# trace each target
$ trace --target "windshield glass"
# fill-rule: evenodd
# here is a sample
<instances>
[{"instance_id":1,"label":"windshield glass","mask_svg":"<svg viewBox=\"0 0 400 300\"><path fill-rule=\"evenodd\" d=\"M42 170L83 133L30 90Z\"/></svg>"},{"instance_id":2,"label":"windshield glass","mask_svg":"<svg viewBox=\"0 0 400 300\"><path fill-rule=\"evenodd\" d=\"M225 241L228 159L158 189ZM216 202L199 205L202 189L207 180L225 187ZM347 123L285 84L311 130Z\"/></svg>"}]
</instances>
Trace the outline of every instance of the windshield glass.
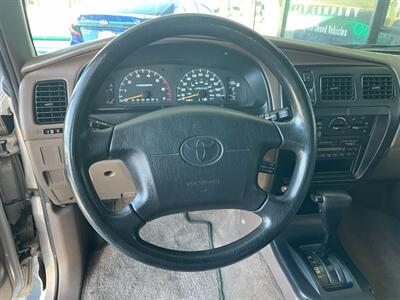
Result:
<instances>
[{"instance_id":1,"label":"windshield glass","mask_svg":"<svg viewBox=\"0 0 400 300\"><path fill-rule=\"evenodd\" d=\"M26 7L34 44L38 54L43 54L75 45L99 39L116 36L131 27L156 17L180 13L205 13L224 17L241 23L266 36L278 36L292 39L345 46L361 47L384 47L400 45L400 0L235 0L133 0L129 1L109 0L26 0Z\"/></svg>"}]
</instances>

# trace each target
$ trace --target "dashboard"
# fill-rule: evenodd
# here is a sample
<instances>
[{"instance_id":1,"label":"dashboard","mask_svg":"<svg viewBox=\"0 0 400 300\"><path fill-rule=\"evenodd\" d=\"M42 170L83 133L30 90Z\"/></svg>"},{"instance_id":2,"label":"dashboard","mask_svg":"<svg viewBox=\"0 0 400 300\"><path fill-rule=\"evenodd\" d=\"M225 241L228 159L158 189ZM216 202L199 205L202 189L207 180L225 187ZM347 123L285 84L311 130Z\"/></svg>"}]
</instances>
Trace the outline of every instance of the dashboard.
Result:
<instances>
[{"instance_id":1,"label":"dashboard","mask_svg":"<svg viewBox=\"0 0 400 300\"><path fill-rule=\"evenodd\" d=\"M354 182L372 173L376 176L400 176L400 138L398 131L400 108L398 73L400 73L400 60L396 57L356 50L275 39L275 44L285 53L295 66L308 91L316 118L318 142L317 159L312 188L320 188L327 185L344 185L348 187ZM267 67L259 64L254 58L231 44L201 37L183 37L160 41L127 56L108 76L104 82L99 82L97 95L91 101L90 125L93 131L114 125L151 111L182 105L211 105L224 107L263 117L266 113L286 107L290 103L276 78ZM64 52L36 58L23 68L24 77L20 90L21 131L33 164L33 170L39 184L54 203L63 204L75 201L65 173L63 158L63 118L75 86L88 63L105 45L104 41L74 47ZM276 160L282 169L278 175L282 180L274 180L280 187L288 184L294 158L280 150ZM110 186L106 180L117 180L116 176L105 178L97 171L101 186ZM55 103L41 102L56 99ZM56 94L49 97L52 88Z\"/></svg>"}]
</instances>

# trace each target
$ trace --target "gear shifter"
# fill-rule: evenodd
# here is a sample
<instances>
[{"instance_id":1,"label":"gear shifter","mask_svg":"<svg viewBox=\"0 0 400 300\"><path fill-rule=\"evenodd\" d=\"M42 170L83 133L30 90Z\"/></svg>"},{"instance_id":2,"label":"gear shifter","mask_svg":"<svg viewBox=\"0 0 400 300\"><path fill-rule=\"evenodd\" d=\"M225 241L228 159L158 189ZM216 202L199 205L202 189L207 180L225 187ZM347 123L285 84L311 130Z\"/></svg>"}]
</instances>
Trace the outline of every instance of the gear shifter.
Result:
<instances>
[{"instance_id":1,"label":"gear shifter","mask_svg":"<svg viewBox=\"0 0 400 300\"><path fill-rule=\"evenodd\" d=\"M351 278L346 267L337 257L332 251L328 252L328 245L332 238L336 237L336 232L342 216L343 210L351 205L352 199L348 193L344 192L320 192L311 196L312 200L318 204L320 216L322 221L322 225L324 236L323 240L318 248L313 247L314 249L304 246L303 249L306 259L310 265L318 282L324 289L329 291L348 288L352 286Z\"/></svg>"},{"instance_id":2,"label":"gear shifter","mask_svg":"<svg viewBox=\"0 0 400 300\"><path fill-rule=\"evenodd\" d=\"M317 194L312 196L313 201L317 203L319 207L319 212L322 220L322 224L324 233L324 239L321 244L320 253L321 257L326 257L328 253L327 252L327 247L329 242L335 235L342 216L343 210L351 205L352 197L348 193L344 192L321 192Z\"/></svg>"}]
</instances>

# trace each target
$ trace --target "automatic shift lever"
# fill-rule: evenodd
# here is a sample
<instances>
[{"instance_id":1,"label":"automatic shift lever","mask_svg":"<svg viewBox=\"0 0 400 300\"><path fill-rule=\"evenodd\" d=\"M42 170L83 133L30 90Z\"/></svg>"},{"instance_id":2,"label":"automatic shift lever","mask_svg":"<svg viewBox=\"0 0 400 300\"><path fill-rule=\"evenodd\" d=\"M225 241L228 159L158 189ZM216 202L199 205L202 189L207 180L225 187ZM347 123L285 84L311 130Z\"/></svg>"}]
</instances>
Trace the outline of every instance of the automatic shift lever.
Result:
<instances>
[{"instance_id":1,"label":"automatic shift lever","mask_svg":"<svg viewBox=\"0 0 400 300\"><path fill-rule=\"evenodd\" d=\"M344 192L319 192L318 194L311 196L314 202L318 203L320 216L321 216L323 229L324 233L324 239L321 246L320 252L322 257L325 257L327 254L327 246L330 240L335 234L340 221L342 216L343 210L351 205L352 197L348 193Z\"/></svg>"}]
</instances>

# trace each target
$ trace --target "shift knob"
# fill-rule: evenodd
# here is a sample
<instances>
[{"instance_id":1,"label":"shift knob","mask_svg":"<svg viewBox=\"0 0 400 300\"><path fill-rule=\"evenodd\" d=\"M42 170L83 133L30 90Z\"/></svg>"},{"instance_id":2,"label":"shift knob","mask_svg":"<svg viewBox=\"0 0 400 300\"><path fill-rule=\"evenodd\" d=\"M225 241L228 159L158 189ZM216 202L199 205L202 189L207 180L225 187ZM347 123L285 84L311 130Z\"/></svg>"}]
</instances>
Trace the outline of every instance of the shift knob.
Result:
<instances>
[{"instance_id":1,"label":"shift knob","mask_svg":"<svg viewBox=\"0 0 400 300\"><path fill-rule=\"evenodd\" d=\"M352 202L352 197L348 193L344 192L320 192L312 196L313 201L317 203L319 207L319 212L321 217L324 234L324 239L321 246L321 253L324 257L327 253L327 246L331 238L336 234L337 228L341 220L344 209L350 206Z\"/></svg>"}]
</instances>

